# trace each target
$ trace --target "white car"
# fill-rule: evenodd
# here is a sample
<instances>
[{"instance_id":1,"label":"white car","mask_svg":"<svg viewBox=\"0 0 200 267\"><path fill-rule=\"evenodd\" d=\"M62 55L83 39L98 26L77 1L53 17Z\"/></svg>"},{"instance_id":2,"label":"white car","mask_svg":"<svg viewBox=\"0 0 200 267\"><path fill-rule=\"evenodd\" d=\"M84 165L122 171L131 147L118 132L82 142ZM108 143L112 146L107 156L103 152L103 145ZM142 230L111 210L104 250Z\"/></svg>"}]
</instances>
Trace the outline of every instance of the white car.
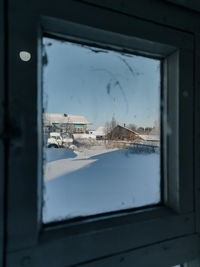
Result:
<instances>
[{"instance_id":1,"label":"white car","mask_svg":"<svg viewBox=\"0 0 200 267\"><path fill-rule=\"evenodd\" d=\"M63 146L63 141L61 136L60 133L55 132L51 132L53 133L50 133L50 136L47 141L47 146L48 148L55 147L53 148L58 148Z\"/></svg>"},{"instance_id":2,"label":"white car","mask_svg":"<svg viewBox=\"0 0 200 267\"><path fill-rule=\"evenodd\" d=\"M50 148L52 147L57 148L65 146L67 146L73 143L73 138L69 136L71 135L67 133L65 133L61 134L56 132L52 132L51 134L50 132L50 136L47 141L47 147Z\"/></svg>"}]
</instances>

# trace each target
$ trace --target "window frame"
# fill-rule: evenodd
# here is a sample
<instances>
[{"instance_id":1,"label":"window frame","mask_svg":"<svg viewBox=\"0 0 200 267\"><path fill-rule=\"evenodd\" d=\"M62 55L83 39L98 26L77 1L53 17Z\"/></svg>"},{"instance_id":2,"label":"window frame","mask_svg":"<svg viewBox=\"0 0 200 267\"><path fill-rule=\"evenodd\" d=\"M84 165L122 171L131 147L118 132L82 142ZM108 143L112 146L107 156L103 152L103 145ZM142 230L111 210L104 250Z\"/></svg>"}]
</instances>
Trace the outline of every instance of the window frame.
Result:
<instances>
[{"instance_id":1,"label":"window frame","mask_svg":"<svg viewBox=\"0 0 200 267\"><path fill-rule=\"evenodd\" d=\"M6 125L5 120L6 122L5 108L4 103L6 103L6 94L5 90L6 80L6 69L5 67L6 63L4 51L5 51L6 41L6 35L4 31L5 27L5 16L4 12L5 8L5 3L1 0L0 1L0 37L1 35L0 42L0 55L1 59L0 70L0 117L2 118L0 121L0 176L0 229L0 267L3 267L5 260L4 262L5 256L5 250L4 246L5 238L5 183L6 185L4 178L6 174L6 163L5 159L6 153L7 139L5 135L4 134L4 128L6 128Z\"/></svg>"},{"instance_id":2,"label":"window frame","mask_svg":"<svg viewBox=\"0 0 200 267\"><path fill-rule=\"evenodd\" d=\"M192 174L193 181L193 141L187 143L190 156L189 161L184 154L183 147L185 143L183 137L175 127L178 123L181 130L187 122L190 126L185 135L193 133L193 72L191 66L193 66L193 38L192 34L181 32L177 30L113 12L71 1L67 3L62 2L60 6L55 10L53 1L36 1L27 9L25 0L16 5L14 0L11 0L9 18L9 118L13 125L12 139L9 145L9 162L10 170L8 178L7 259L8 266L13 266L13 263L24 261L31 262L32 266L42 264L50 266L55 266L75 264L129 251L135 255L143 255L142 247L147 247L149 251L160 250L170 239L173 244L178 244L175 248L177 254L172 261L176 264L178 259L186 257L192 257L198 253L197 245L199 241L195 234L194 219L195 215L193 201L194 196L193 185L190 181L188 175ZM179 104L179 110L173 109L168 112L168 124L172 124L172 135L180 142L176 151L173 147L174 143L167 141L170 137L164 137L164 143L167 147L168 155L183 155L180 162L176 161L172 169L165 178L165 187L169 190L164 192L165 207L151 207L144 209L100 216L70 223L63 222L59 224L43 226L41 222L42 194L42 83L41 39L43 32L61 37L73 35L73 39L82 39L102 44L103 40L111 46L127 46L131 45L131 49L146 51L147 55L152 55L165 57L164 67L165 77L169 77L163 81L164 93L176 91ZM31 61L27 63L21 62L18 55L21 50L30 51L32 55ZM177 253L182 247L180 239L185 238L184 248L188 243L186 255L181 256ZM29 107L23 102L24 96L33 98ZM33 132L33 144L28 144L28 135ZM179 169L181 173L181 179L173 181ZM171 117L175 111L176 117L175 123ZM22 75L25 71L29 74L22 79ZM21 88L18 96L15 89ZM27 94L27 83L31 86ZM163 253L163 257L167 258L168 253ZM185 201L186 193L190 197ZM16 186L17 179L21 186ZM34 128L25 129L27 125ZM39 128L41 135L36 134ZM28 171L31 165L33 172ZM21 103L21 108L15 107ZM23 39L18 38L22 33ZM23 118L18 121L20 114ZM189 113L185 119L183 115ZM95 19L96 16L104 19ZM19 158L15 160L18 152ZM167 125L162 125L165 130ZM25 183L28 178L30 183ZM159 245L154 243L163 242ZM89 245L84 247L85 242ZM75 12L80 8L79 13ZM30 158L26 157L31 153ZM183 114L178 111L183 110ZM69 255L65 255L67 250Z\"/></svg>"}]
</instances>

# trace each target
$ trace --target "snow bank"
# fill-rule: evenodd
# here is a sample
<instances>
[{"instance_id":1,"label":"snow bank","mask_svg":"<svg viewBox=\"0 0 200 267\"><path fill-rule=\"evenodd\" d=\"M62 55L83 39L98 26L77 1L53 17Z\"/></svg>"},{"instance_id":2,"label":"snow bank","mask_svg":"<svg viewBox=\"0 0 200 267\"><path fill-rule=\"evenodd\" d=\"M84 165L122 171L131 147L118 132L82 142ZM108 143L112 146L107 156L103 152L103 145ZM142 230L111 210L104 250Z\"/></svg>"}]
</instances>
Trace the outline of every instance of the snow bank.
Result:
<instances>
[{"instance_id":1,"label":"snow bank","mask_svg":"<svg viewBox=\"0 0 200 267\"><path fill-rule=\"evenodd\" d=\"M128 149L118 150L108 150L103 147L93 147L89 149L82 148L82 151L77 152L77 156L73 158L67 158L47 163L45 168L53 164L54 177L45 182L44 200L43 219L44 223L79 216L85 216L136 207L139 207L151 204L159 203L160 199L160 157L159 153L140 154L136 153L130 153Z\"/></svg>"},{"instance_id":2,"label":"snow bank","mask_svg":"<svg viewBox=\"0 0 200 267\"><path fill-rule=\"evenodd\" d=\"M72 149L60 148L44 148L44 158L45 162L49 162L56 161L61 159L72 158L76 157L76 155Z\"/></svg>"},{"instance_id":3,"label":"snow bank","mask_svg":"<svg viewBox=\"0 0 200 267\"><path fill-rule=\"evenodd\" d=\"M74 140L85 139L96 139L96 135L92 134L73 134L73 136Z\"/></svg>"}]
</instances>

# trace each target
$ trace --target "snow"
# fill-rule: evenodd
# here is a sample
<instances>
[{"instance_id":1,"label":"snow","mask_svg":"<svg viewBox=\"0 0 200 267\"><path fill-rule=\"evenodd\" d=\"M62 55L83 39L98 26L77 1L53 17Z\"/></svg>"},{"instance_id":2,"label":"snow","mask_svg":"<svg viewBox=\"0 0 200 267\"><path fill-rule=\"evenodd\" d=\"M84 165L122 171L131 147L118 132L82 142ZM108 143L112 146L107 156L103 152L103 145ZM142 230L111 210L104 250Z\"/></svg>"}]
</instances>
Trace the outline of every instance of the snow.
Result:
<instances>
[{"instance_id":1,"label":"snow","mask_svg":"<svg viewBox=\"0 0 200 267\"><path fill-rule=\"evenodd\" d=\"M98 127L96 131L95 131L92 133L96 136L105 136L106 132L106 130L104 126L99 126L101 127Z\"/></svg>"},{"instance_id":2,"label":"snow","mask_svg":"<svg viewBox=\"0 0 200 267\"><path fill-rule=\"evenodd\" d=\"M85 117L81 115L64 114L58 113L44 113L43 115L44 123L48 125L54 123L67 123L72 124L70 123L79 124L89 124L89 123Z\"/></svg>"},{"instance_id":3,"label":"snow","mask_svg":"<svg viewBox=\"0 0 200 267\"><path fill-rule=\"evenodd\" d=\"M88 134L84 133L84 134L79 133L77 134L73 134L73 136L74 140L85 139L92 139L96 140L96 135L92 134Z\"/></svg>"},{"instance_id":4,"label":"snow","mask_svg":"<svg viewBox=\"0 0 200 267\"><path fill-rule=\"evenodd\" d=\"M62 148L57 149L59 148L46 148L45 155L45 161L48 163L48 162L57 161L61 159L73 158L77 156L76 155L73 151L74 150ZM48 164L46 165L48 166Z\"/></svg>"},{"instance_id":5,"label":"snow","mask_svg":"<svg viewBox=\"0 0 200 267\"><path fill-rule=\"evenodd\" d=\"M47 161L44 167L44 179L45 183L44 198L43 219L44 223L81 216L85 216L136 207L159 203L160 199L160 157L159 153L133 153L128 149L108 149L102 145L86 148L82 147L75 151L64 149L46 149L45 153Z\"/></svg>"},{"instance_id":6,"label":"snow","mask_svg":"<svg viewBox=\"0 0 200 267\"><path fill-rule=\"evenodd\" d=\"M139 136L146 141L160 141L160 136L158 135L144 135L140 134Z\"/></svg>"}]
</instances>

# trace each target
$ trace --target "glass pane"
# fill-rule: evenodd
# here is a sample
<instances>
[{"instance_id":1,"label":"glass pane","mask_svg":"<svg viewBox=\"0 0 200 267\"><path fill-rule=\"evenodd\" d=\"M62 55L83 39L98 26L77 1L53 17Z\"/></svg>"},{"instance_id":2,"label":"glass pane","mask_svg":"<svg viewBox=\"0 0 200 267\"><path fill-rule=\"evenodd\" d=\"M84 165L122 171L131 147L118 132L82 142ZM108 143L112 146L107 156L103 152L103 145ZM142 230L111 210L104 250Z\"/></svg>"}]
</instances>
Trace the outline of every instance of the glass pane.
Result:
<instances>
[{"instance_id":1,"label":"glass pane","mask_svg":"<svg viewBox=\"0 0 200 267\"><path fill-rule=\"evenodd\" d=\"M160 85L161 81L160 72L160 61L146 57L99 48L81 44L47 38L43 38L43 99L44 165L44 198L43 219L44 223L82 216L86 216L139 207L160 203L161 198L160 181Z\"/></svg>"}]
</instances>

